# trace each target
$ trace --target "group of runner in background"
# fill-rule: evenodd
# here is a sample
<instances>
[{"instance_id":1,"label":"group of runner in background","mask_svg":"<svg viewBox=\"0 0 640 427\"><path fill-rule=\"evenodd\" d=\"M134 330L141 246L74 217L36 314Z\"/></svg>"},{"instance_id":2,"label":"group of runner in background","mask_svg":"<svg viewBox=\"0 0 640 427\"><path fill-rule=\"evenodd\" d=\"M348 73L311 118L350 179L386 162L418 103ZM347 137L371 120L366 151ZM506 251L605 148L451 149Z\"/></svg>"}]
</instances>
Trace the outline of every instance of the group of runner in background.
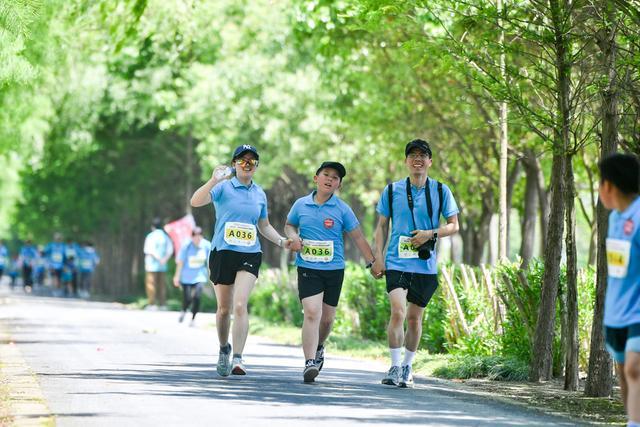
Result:
<instances>
[{"instance_id":1,"label":"group of runner in background","mask_svg":"<svg viewBox=\"0 0 640 427\"><path fill-rule=\"evenodd\" d=\"M100 259L92 243L88 241L80 243L74 242L71 238L64 241L61 234L55 233L52 241L45 245L35 243L29 239L25 240L17 252L11 254L4 241L0 240L0 281L5 274L9 276L11 290L21 287L27 294L36 291L44 293L46 288L53 296L61 296L87 298L90 296L92 276Z\"/></svg>"}]
</instances>

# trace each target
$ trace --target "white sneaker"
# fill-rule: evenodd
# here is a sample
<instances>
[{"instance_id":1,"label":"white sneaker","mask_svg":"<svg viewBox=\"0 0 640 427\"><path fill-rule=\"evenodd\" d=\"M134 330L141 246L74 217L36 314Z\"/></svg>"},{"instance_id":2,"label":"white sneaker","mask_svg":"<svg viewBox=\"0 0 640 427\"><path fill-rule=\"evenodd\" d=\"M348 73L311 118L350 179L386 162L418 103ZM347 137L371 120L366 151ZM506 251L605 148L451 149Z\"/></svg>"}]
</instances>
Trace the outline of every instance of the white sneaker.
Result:
<instances>
[{"instance_id":1,"label":"white sneaker","mask_svg":"<svg viewBox=\"0 0 640 427\"><path fill-rule=\"evenodd\" d=\"M189 327L194 327L195 325L195 319L192 319L189 324Z\"/></svg>"},{"instance_id":2,"label":"white sneaker","mask_svg":"<svg viewBox=\"0 0 640 427\"><path fill-rule=\"evenodd\" d=\"M186 312L184 311L182 311L179 317L179 323L182 323L184 319Z\"/></svg>"},{"instance_id":3,"label":"white sneaker","mask_svg":"<svg viewBox=\"0 0 640 427\"><path fill-rule=\"evenodd\" d=\"M402 372L401 377L398 383L398 387L403 388L413 388L414 384L414 382L412 372L412 367L408 365L404 365L403 367L402 365Z\"/></svg>"},{"instance_id":4,"label":"white sneaker","mask_svg":"<svg viewBox=\"0 0 640 427\"><path fill-rule=\"evenodd\" d=\"M382 380L382 384L389 385L398 386L401 376L401 368L398 366L391 366L391 367L384 378Z\"/></svg>"},{"instance_id":5,"label":"white sneaker","mask_svg":"<svg viewBox=\"0 0 640 427\"><path fill-rule=\"evenodd\" d=\"M231 373L234 375L246 375L246 371L243 360L239 357L234 357L232 362L232 366Z\"/></svg>"},{"instance_id":6,"label":"white sneaker","mask_svg":"<svg viewBox=\"0 0 640 427\"><path fill-rule=\"evenodd\" d=\"M217 373L221 376L225 377L229 375L231 370L231 346L227 345L228 352L220 351L217 366Z\"/></svg>"}]
</instances>

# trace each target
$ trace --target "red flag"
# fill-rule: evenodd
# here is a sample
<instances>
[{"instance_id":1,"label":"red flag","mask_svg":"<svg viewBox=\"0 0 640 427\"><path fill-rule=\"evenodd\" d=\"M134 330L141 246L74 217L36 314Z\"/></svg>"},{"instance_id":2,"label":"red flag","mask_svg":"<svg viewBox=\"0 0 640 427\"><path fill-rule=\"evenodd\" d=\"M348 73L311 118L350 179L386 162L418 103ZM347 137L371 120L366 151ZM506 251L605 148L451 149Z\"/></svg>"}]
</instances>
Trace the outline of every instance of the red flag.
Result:
<instances>
[{"instance_id":1,"label":"red flag","mask_svg":"<svg viewBox=\"0 0 640 427\"><path fill-rule=\"evenodd\" d=\"M191 238L193 228L195 227L195 220L192 214L187 214L187 215L177 220L167 224L164 227L165 232L169 235L174 246L174 256L177 256L181 247L187 239Z\"/></svg>"}]
</instances>

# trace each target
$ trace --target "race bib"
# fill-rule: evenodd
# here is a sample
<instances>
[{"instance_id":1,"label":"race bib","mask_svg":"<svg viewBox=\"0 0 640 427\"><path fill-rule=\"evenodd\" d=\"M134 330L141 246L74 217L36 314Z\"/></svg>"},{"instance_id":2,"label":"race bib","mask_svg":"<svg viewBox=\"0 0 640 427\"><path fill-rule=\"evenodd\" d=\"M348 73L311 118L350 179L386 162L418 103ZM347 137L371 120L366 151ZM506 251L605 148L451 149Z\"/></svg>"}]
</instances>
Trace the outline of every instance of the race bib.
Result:
<instances>
[{"instance_id":1,"label":"race bib","mask_svg":"<svg viewBox=\"0 0 640 427\"><path fill-rule=\"evenodd\" d=\"M606 239L606 245L608 268L608 275L613 278L626 278L629 263L631 247L631 241L612 239Z\"/></svg>"},{"instance_id":2,"label":"race bib","mask_svg":"<svg viewBox=\"0 0 640 427\"><path fill-rule=\"evenodd\" d=\"M303 242L303 247L300 253L302 259L308 262L332 262L334 255L334 241L318 241L305 239Z\"/></svg>"},{"instance_id":3,"label":"race bib","mask_svg":"<svg viewBox=\"0 0 640 427\"><path fill-rule=\"evenodd\" d=\"M81 268L86 269L91 269L93 266L93 264L91 260L89 259L84 259L82 260L81 261Z\"/></svg>"},{"instance_id":4,"label":"race bib","mask_svg":"<svg viewBox=\"0 0 640 427\"><path fill-rule=\"evenodd\" d=\"M403 259L418 258L418 252L416 248L415 249L410 240L412 238L408 236L400 236L398 246L398 254L399 258Z\"/></svg>"},{"instance_id":5,"label":"race bib","mask_svg":"<svg viewBox=\"0 0 640 427\"><path fill-rule=\"evenodd\" d=\"M59 252L56 252L52 254L52 261L56 263L59 263L63 261L63 254Z\"/></svg>"},{"instance_id":6,"label":"race bib","mask_svg":"<svg viewBox=\"0 0 640 427\"><path fill-rule=\"evenodd\" d=\"M227 244L231 245L244 246L249 247L255 245L257 236L255 225L236 222L228 222L225 224L224 235L224 239Z\"/></svg>"},{"instance_id":7,"label":"race bib","mask_svg":"<svg viewBox=\"0 0 640 427\"><path fill-rule=\"evenodd\" d=\"M206 254L204 250L200 250L196 255L190 256L188 258L188 264L189 268L196 269L200 269L198 268L204 267L207 259Z\"/></svg>"}]
</instances>

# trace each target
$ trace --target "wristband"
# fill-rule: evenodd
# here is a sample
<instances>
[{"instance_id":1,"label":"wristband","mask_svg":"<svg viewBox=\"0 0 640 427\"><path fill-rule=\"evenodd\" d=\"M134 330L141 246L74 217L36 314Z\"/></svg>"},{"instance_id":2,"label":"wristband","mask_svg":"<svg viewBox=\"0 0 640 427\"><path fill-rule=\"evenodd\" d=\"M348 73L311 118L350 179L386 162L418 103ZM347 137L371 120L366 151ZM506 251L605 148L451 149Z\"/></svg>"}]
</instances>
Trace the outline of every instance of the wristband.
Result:
<instances>
[{"instance_id":1,"label":"wristband","mask_svg":"<svg viewBox=\"0 0 640 427\"><path fill-rule=\"evenodd\" d=\"M374 259L365 265L366 270L367 269L370 269L374 263L375 261L375 257Z\"/></svg>"}]
</instances>

